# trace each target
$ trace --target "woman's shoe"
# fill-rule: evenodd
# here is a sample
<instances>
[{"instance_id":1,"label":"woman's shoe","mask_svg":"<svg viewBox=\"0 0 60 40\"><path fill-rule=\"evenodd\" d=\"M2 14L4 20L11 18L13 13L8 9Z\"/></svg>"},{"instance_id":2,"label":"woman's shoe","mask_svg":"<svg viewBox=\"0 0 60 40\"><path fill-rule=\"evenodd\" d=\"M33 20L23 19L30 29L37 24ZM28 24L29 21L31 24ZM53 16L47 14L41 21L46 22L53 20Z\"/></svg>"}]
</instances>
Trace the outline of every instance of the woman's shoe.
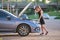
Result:
<instances>
[{"instance_id":1,"label":"woman's shoe","mask_svg":"<svg viewBox=\"0 0 60 40\"><path fill-rule=\"evenodd\" d=\"M43 33L39 34L41 35L45 34Z\"/></svg>"},{"instance_id":2,"label":"woman's shoe","mask_svg":"<svg viewBox=\"0 0 60 40\"><path fill-rule=\"evenodd\" d=\"M48 34L48 30L45 34L46 36Z\"/></svg>"}]
</instances>

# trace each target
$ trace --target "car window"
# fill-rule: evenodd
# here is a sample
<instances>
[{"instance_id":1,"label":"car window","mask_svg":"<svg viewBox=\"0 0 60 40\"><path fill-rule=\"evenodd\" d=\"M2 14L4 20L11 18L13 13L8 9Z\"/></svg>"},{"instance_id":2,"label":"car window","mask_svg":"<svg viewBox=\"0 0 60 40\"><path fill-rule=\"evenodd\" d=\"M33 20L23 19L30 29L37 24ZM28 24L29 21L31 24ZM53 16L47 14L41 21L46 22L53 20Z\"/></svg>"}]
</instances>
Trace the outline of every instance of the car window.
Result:
<instances>
[{"instance_id":1,"label":"car window","mask_svg":"<svg viewBox=\"0 0 60 40\"><path fill-rule=\"evenodd\" d=\"M6 14L6 12L0 10L0 18L4 18L8 16L8 14Z\"/></svg>"}]
</instances>

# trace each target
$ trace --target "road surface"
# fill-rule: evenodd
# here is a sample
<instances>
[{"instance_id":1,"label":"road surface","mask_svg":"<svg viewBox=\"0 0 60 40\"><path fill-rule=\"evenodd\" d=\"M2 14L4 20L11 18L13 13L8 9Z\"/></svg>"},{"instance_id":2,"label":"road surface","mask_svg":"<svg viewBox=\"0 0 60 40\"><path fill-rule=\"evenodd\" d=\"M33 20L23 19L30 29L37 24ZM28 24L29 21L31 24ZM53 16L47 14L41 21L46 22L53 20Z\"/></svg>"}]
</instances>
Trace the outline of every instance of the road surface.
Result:
<instances>
[{"instance_id":1,"label":"road surface","mask_svg":"<svg viewBox=\"0 0 60 40\"><path fill-rule=\"evenodd\" d=\"M47 27L49 32L48 35L39 35L39 33L30 33L28 36L24 37L19 36L18 34L14 35L1 35L0 33L0 40L60 40L60 20L45 20L46 24L46 28Z\"/></svg>"}]
</instances>

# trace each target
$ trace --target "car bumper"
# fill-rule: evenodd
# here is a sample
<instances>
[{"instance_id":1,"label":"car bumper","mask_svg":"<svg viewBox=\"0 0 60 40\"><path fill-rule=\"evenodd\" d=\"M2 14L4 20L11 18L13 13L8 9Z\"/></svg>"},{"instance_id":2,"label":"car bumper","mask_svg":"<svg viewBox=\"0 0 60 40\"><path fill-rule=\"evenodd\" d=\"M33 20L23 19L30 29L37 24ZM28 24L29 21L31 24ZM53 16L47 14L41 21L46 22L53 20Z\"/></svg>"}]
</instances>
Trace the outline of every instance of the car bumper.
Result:
<instances>
[{"instance_id":1,"label":"car bumper","mask_svg":"<svg viewBox=\"0 0 60 40\"><path fill-rule=\"evenodd\" d=\"M35 27L37 28L32 28L31 31L31 33L39 33L40 31L40 27Z\"/></svg>"}]
</instances>

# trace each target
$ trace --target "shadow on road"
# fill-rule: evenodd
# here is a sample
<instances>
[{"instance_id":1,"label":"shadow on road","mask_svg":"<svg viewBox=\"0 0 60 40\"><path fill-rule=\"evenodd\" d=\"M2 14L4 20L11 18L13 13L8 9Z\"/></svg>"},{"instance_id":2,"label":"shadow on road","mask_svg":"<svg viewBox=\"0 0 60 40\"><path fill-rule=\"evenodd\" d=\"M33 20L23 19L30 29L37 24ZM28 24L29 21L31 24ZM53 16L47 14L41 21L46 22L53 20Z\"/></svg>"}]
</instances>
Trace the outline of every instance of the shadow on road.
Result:
<instances>
[{"instance_id":1,"label":"shadow on road","mask_svg":"<svg viewBox=\"0 0 60 40\"><path fill-rule=\"evenodd\" d=\"M29 36L25 36L15 35L0 35L0 37L41 37L45 35L41 35L37 34L39 35L33 34L35 35L32 34L27 35Z\"/></svg>"},{"instance_id":2,"label":"shadow on road","mask_svg":"<svg viewBox=\"0 0 60 40\"><path fill-rule=\"evenodd\" d=\"M18 35L0 35L0 37L16 37L14 36L19 37L19 35Z\"/></svg>"}]
</instances>

